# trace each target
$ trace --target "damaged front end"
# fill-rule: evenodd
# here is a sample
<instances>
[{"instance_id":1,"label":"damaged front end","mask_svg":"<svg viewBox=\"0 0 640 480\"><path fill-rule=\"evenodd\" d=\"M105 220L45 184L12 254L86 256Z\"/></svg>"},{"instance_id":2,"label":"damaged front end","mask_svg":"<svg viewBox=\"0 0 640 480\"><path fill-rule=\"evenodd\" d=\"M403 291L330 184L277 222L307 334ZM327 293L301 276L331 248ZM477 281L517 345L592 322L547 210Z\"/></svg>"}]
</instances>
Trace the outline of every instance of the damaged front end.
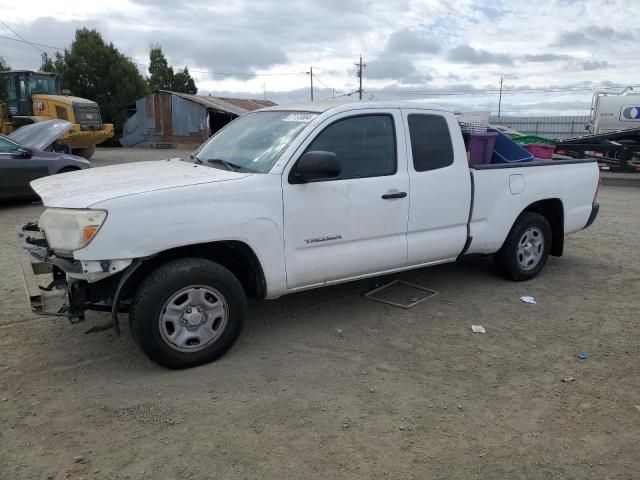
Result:
<instances>
[{"instance_id":1,"label":"damaged front end","mask_svg":"<svg viewBox=\"0 0 640 480\"><path fill-rule=\"evenodd\" d=\"M79 260L57 254L50 246L45 235L36 222L31 222L20 226L18 234L22 247L29 254L21 259L21 264L26 292L32 309L35 313L46 315L65 316L73 323L83 321L86 310L108 311L112 313L112 324L119 334L117 311L127 311L127 305L120 305L119 299L123 285L140 263L129 260L107 260L93 261Z\"/></svg>"}]
</instances>

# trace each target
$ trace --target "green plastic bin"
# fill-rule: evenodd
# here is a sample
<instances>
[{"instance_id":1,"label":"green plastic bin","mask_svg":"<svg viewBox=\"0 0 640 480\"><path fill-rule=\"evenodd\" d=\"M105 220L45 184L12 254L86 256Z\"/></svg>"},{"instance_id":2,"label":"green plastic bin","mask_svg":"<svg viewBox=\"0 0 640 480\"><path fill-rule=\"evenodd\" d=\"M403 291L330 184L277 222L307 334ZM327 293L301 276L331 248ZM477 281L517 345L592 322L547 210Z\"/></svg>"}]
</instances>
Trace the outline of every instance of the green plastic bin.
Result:
<instances>
[{"instance_id":1,"label":"green plastic bin","mask_svg":"<svg viewBox=\"0 0 640 480\"><path fill-rule=\"evenodd\" d=\"M529 144L537 144L554 145L555 143L554 141L541 137L533 135L527 135L523 136L518 136L511 139L517 143L522 145Z\"/></svg>"}]
</instances>

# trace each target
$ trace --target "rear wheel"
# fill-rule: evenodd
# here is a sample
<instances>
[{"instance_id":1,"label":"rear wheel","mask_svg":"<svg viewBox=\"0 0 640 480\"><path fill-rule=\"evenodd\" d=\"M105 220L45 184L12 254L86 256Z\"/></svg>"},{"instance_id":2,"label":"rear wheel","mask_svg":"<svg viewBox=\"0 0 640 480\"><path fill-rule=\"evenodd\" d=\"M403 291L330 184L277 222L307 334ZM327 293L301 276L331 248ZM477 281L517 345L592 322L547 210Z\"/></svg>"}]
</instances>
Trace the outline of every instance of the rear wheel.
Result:
<instances>
[{"instance_id":1,"label":"rear wheel","mask_svg":"<svg viewBox=\"0 0 640 480\"><path fill-rule=\"evenodd\" d=\"M537 213L527 211L520 216L512 228L503 246L494 256L494 262L499 273L509 279L516 281L528 280L537 276L546 263L550 250L552 237L550 225L543 216Z\"/></svg>"},{"instance_id":2,"label":"rear wheel","mask_svg":"<svg viewBox=\"0 0 640 480\"><path fill-rule=\"evenodd\" d=\"M210 260L195 258L189 258L172 261L158 268L144 280L134 297L130 312L130 319L133 337L147 355L158 364L170 368L185 368L213 361L223 355L233 344L240 334L246 315L246 298L241 284L229 270Z\"/></svg>"},{"instance_id":3,"label":"rear wheel","mask_svg":"<svg viewBox=\"0 0 640 480\"><path fill-rule=\"evenodd\" d=\"M74 149L72 154L80 156L86 159L90 159L93 155L95 152L95 146L91 146L83 149Z\"/></svg>"}]
</instances>

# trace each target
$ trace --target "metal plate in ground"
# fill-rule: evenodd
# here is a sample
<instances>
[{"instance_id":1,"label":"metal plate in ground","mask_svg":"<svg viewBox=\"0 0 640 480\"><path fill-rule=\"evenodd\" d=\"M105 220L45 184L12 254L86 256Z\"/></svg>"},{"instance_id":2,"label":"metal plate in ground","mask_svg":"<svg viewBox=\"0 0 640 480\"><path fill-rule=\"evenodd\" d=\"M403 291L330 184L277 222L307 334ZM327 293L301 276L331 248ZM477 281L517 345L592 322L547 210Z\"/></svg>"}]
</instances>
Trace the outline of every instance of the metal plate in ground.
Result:
<instances>
[{"instance_id":1,"label":"metal plate in ground","mask_svg":"<svg viewBox=\"0 0 640 480\"><path fill-rule=\"evenodd\" d=\"M399 280L394 280L391 282L379 287L364 294L365 297L384 303L402 308L408 309L438 294L438 292L428 289L424 287Z\"/></svg>"}]
</instances>

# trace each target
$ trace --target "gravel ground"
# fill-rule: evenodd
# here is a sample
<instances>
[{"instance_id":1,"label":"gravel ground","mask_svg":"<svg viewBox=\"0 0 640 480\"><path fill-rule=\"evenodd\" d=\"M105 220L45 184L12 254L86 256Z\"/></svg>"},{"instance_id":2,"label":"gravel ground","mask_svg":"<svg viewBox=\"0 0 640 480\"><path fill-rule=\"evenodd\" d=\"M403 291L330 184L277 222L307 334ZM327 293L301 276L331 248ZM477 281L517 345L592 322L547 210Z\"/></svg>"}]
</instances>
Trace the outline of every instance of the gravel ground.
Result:
<instances>
[{"instance_id":1,"label":"gravel ground","mask_svg":"<svg viewBox=\"0 0 640 480\"><path fill-rule=\"evenodd\" d=\"M640 188L606 186L600 191L601 213L594 226L567 239L564 257L551 259L541 276L527 283L511 283L496 276L488 259L478 259L292 295L278 300L251 304L249 322L235 347L216 363L182 371L166 371L147 360L130 339L126 326L120 339L110 331L84 335L88 328L108 321L106 314L90 313L85 324L71 325L64 318L34 316L27 307L19 269L15 225L37 217L43 207L30 204L0 205L0 479L286 479L290 478L365 479L635 479L640 471L640 341L638 337L640 277ZM396 277L440 291L439 295L407 311L362 297L374 284ZM100 150L93 163L166 157L167 151ZM520 302L521 295L534 295L537 306ZM483 324L487 334L472 333L470 324ZM578 352L590 355L585 361L576 358Z\"/></svg>"}]
</instances>

